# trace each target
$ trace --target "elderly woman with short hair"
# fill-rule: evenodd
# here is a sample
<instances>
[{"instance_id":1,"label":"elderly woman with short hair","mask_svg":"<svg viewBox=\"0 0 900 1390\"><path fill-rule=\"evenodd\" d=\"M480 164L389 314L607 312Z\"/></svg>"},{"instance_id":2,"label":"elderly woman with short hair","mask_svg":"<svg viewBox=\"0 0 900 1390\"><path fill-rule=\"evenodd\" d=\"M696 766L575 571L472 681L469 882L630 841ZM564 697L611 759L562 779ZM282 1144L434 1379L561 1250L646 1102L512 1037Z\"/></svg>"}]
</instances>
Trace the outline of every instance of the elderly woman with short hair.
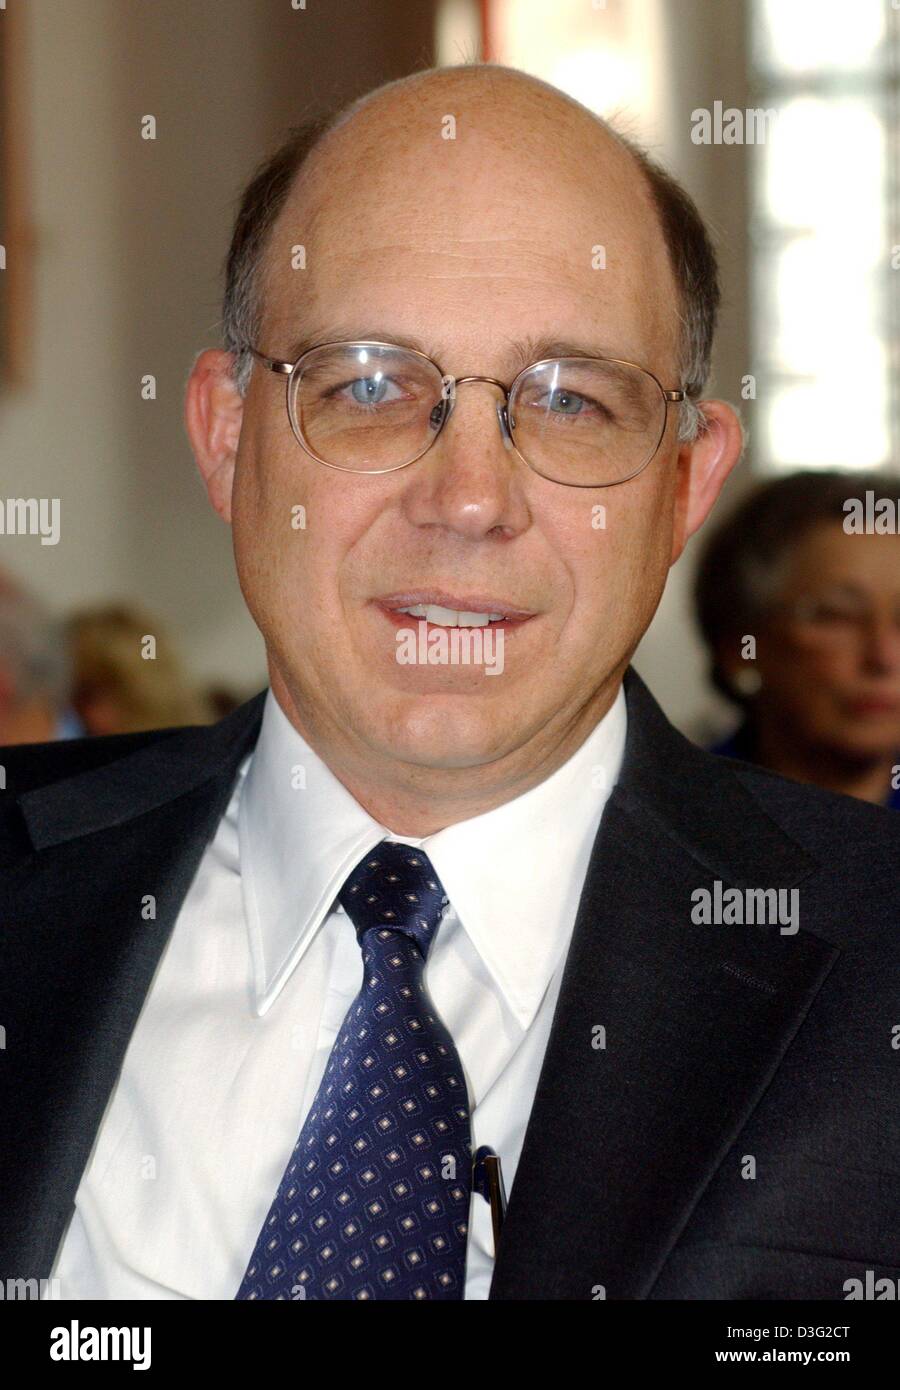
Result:
<instances>
[{"instance_id":1,"label":"elderly woman with short hair","mask_svg":"<svg viewBox=\"0 0 900 1390\"><path fill-rule=\"evenodd\" d=\"M735 734L712 750L759 764L791 778L900 809L900 539L895 528L857 534L849 523L851 498L862 502L868 490L900 507L900 478L882 473L805 471L759 485L712 534L702 553L695 585L698 621L711 654L711 678L718 689L743 710L744 719Z\"/></svg>"}]
</instances>

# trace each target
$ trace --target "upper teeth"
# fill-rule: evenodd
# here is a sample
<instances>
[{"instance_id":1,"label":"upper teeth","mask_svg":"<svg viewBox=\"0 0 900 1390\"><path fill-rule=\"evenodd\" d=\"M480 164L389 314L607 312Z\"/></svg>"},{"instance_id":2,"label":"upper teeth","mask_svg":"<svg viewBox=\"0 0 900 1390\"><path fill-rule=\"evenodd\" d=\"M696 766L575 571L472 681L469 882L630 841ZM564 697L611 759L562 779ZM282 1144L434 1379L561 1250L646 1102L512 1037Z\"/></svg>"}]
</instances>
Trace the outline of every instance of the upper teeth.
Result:
<instances>
[{"instance_id":1,"label":"upper teeth","mask_svg":"<svg viewBox=\"0 0 900 1390\"><path fill-rule=\"evenodd\" d=\"M451 627L474 627L486 625L490 622L502 620L504 615L500 613L461 612L430 604L419 604L394 610L419 618L424 619L433 624Z\"/></svg>"}]
</instances>

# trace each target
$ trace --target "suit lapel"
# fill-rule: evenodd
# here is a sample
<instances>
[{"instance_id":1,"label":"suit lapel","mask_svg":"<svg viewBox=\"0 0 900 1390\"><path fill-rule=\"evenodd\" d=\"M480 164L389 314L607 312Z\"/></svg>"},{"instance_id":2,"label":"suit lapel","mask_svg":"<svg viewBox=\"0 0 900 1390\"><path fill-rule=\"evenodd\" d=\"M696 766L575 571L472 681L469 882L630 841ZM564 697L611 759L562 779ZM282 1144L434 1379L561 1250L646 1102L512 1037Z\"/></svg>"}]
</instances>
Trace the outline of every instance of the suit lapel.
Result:
<instances>
[{"instance_id":1,"label":"suit lapel","mask_svg":"<svg viewBox=\"0 0 900 1390\"><path fill-rule=\"evenodd\" d=\"M814 869L814 862L767 818L724 761L701 753L672 729L634 671L626 675L629 727L622 775L607 804L589 866L544 1062L510 1199L490 1294L492 1299L645 1298L698 1201L765 1089L839 952L802 927L796 935L781 934L778 926L694 925L691 893L719 879L725 886L791 888Z\"/></svg>"},{"instance_id":2,"label":"suit lapel","mask_svg":"<svg viewBox=\"0 0 900 1390\"><path fill-rule=\"evenodd\" d=\"M237 769L258 735L264 696L258 696L220 724L167 736L116 762L23 795L19 801L34 851L7 873L2 905L0 1016L6 1031L0 1099L0 1272L16 1277L47 1277L144 998L204 850L227 806Z\"/></svg>"},{"instance_id":3,"label":"suit lapel","mask_svg":"<svg viewBox=\"0 0 900 1390\"><path fill-rule=\"evenodd\" d=\"M629 726L623 774L608 802L589 866L552 1028L512 1192L490 1297L590 1299L601 1285L609 1298L645 1298L697 1201L755 1106L838 953L807 930L783 937L776 927L696 926L690 920L691 892L716 880L738 887L792 887L815 865L769 820L723 761L702 754L672 729L636 675L626 673ZM262 694L216 726L170 735L110 764L21 796L19 803L33 850L8 871L0 899L0 1021L7 1032L0 1081L0 1276L46 1277L142 1004L192 878L229 798L238 766L259 735ZM156 920L141 915L149 896L156 899Z\"/></svg>"}]
</instances>

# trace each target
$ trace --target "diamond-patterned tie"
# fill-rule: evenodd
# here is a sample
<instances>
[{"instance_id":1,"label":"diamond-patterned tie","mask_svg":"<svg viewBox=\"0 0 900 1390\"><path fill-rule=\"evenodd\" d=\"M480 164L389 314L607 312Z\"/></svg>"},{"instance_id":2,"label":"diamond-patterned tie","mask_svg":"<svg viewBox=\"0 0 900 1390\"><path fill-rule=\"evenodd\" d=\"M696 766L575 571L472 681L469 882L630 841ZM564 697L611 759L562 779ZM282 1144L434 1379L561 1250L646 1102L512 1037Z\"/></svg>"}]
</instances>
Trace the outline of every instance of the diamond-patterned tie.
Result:
<instances>
[{"instance_id":1,"label":"diamond-patterned tie","mask_svg":"<svg viewBox=\"0 0 900 1390\"><path fill-rule=\"evenodd\" d=\"M348 878L338 898L354 925L363 955L364 979L336 1040L321 1083L258 1239L236 1298L274 1300L462 1299L472 1160L468 1096L458 1053L430 998L424 980L426 959L448 899L425 853L387 840L364 858Z\"/></svg>"}]
</instances>

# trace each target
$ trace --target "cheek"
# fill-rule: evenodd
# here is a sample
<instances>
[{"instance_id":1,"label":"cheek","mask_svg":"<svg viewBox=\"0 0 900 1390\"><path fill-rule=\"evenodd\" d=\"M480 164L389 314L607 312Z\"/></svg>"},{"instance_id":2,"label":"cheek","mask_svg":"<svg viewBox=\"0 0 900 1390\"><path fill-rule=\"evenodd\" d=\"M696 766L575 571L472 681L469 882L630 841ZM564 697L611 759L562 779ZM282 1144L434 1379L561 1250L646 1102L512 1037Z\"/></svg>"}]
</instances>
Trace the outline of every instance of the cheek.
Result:
<instances>
[{"instance_id":1,"label":"cheek","mask_svg":"<svg viewBox=\"0 0 900 1390\"><path fill-rule=\"evenodd\" d=\"M816 706L824 707L829 704L833 693L843 687L853 672L853 659L850 650L794 640L774 634L760 644L760 670L766 685L810 709Z\"/></svg>"},{"instance_id":2,"label":"cheek","mask_svg":"<svg viewBox=\"0 0 900 1390\"><path fill-rule=\"evenodd\" d=\"M236 468L232 506L233 546L238 577L248 608L264 634L272 632L282 619L288 619L294 606L293 596L304 591L303 574L308 555L310 531L309 511L301 488L297 485L296 470L289 467L276 451L267 450L264 438L245 441L242 437Z\"/></svg>"},{"instance_id":3,"label":"cheek","mask_svg":"<svg viewBox=\"0 0 900 1390\"><path fill-rule=\"evenodd\" d=\"M611 491L601 503L586 504L586 519L575 535L570 536L572 551L579 568L581 597L619 611L624 622L642 620L655 609L666 581L671 543L671 500L658 488L636 488L636 481Z\"/></svg>"},{"instance_id":4,"label":"cheek","mask_svg":"<svg viewBox=\"0 0 900 1390\"><path fill-rule=\"evenodd\" d=\"M265 499L257 470L239 461L234 484L232 502L232 523L233 545L237 569L242 588L252 608L252 595L265 581L271 567L272 545L260 542L272 535L273 528L266 510Z\"/></svg>"},{"instance_id":5,"label":"cheek","mask_svg":"<svg viewBox=\"0 0 900 1390\"><path fill-rule=\"evenodd\" d=\"M361 595L369 596L371 585L373 538L378 532L378 507L348 479L311 461L308 467L291 457L287 465L279 458L262 467L254 460L236 475L233 515L234 548L238 574L247 605L261 630L283 656L300 648L325 665L352 640L347 619Z\"/></svg>"},{"instance_id":6,"label":"cheek","mask_svg":"<svg viewBox=\"0 0 900 1390\"><path fill-rule=\"evenodd\" d=\"M584 649L592 666L599 650L611 655L626 649L648 624L658 604L667 577L672 525L667 525L666 500L650 489L638 494L633 483L605 493L586 489L583 498L576 498L552 522L542 526L547 549L554 555L568 591L560 607L561 623L560 639L565 645Z\"/></svg>"},{"instance_id":7,"label":"cheek","mask_svg":"<svg viewBox=\"0 0 900 1390\"><path fill-rule=\"evenodd\" d=\"M276 431L253 419L249 429L242 430L236 465L232 504L236 555L248 565L275 559L292 569L306 547L299 543L312 533L312 519L316 509L312 500L315 476L304 464L304 457L292 439L285 440L283 430Z\"/></svg>"},{"instance_id":8,"label":"cheek","mask_svg":"<svg viewBox=\"0 0 900 1390\"><path fill-rule=\"evenodd\" d=\"M235 535L235 553L249 558L254 534L271 531L274 502L272 494L273 476L279 467L266 466L262 461L272 457L267 446L265 435L252 420L242 428L236 460L232 500L232 523Z\"/></svg>"}]
</instances>

